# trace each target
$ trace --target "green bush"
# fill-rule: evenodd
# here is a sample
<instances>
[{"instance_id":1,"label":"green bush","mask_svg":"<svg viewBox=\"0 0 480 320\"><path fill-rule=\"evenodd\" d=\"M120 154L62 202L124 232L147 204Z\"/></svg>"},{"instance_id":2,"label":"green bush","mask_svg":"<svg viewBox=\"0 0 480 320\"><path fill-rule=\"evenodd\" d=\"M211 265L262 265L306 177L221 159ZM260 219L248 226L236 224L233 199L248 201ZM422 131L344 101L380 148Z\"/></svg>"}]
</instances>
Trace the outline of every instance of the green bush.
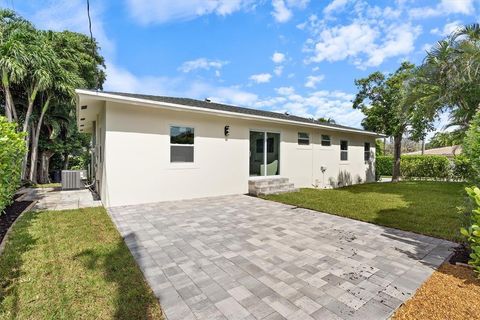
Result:
<instances>
[{"instance_id":1,"label":"green bush","mask_svg":"<svg viewBox=\"0 0 480 320\"><path fill-rule=\"evenodd\" d=\"M375 166L376 174L378 177L383 175L390 176L392 175L393 165L393 157L391 156L377 156L375 160Z\"/></svg>"},{"instance_id":2,"label":"green bush","mask_svg":"<svg viewBox=\"0 0 480 320\"><path fill-rule=\"evenodd\" d=\"M468 194L474 202L477 208L473 210L471 216L471 224L468 229L464 228L461 229L461 234L465 236L469 244L471 251L470 257L469 264L473 266L475 271L480 274L480 190L477 186L473 188L465 188Z\"/></svg>"},{"instance_id":3,"label":"green bush","mask_svg":"<svg viewBox=\"0 0 480 320\"><path fill-rule=\"evenodd\" d=\"M16 123L9 123L5 117L0 116L0 213L11 203L13 195L19 186L20 185L21 167L23 156L26 151L23 134L16 132Z\"/></svg>"},{"instance_id":4,"label":"green bush","mask_svg":"<svg viewBox=\"0 0 480 320\"><path fill-rule=\"evenodd\" d=\"M466 181L470 181L475 175L475 171L472 166L470 159L464 155L459 155L454 157L453 161L452 174L452 178L455 180Z\"/></svg>"},{"instance_id":5,"label":"green bush","mask_svg":"<svg viewBox=\"0 0 480 320\"><path fill-rule=\"evenodd\" d=\"M473 168L473 172L474 176L470 179L474 181L479 181L480 171L480 112L477 112L470 124L470 126L467 132L463 142L463 153L470 161Z\"/></svg>"},{"instance_id":6,"label":"green bush","mask_svg":"<svg viewBox=\"0 0 480 320\"><path fill-rule=\"evenodd\" d=\"M450 162L447 157L443 156L431 155L406 155L401 157L401 174L402 178L407 179L420 178L443 179L447 179L450 177L451 167Z\"/></svg>"}]
</instances>

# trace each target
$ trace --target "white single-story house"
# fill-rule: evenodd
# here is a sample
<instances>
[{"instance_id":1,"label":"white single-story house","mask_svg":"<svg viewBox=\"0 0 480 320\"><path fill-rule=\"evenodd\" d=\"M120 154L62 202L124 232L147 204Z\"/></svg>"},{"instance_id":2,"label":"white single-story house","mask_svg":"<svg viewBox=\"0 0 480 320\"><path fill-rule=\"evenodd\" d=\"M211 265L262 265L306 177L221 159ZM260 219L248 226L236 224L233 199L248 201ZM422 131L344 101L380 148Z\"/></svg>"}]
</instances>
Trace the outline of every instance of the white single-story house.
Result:
<instances>
[{"instance_id":1,"label":"white single-story house","mask_svg":"<svg viewBox=\"0 0 480 320\"><path fill-rule=\"evenodd\" d=\"M79 131L92 133L92 164L91 173L102 201L106 207L232 194L263 193L286 191L301 187L328 188L351 184L374 181L375 139L382 136L376 133L281 113L271 112L191 99L123 93L77 90L77 114Z\"/></svg>"}]
</instances>

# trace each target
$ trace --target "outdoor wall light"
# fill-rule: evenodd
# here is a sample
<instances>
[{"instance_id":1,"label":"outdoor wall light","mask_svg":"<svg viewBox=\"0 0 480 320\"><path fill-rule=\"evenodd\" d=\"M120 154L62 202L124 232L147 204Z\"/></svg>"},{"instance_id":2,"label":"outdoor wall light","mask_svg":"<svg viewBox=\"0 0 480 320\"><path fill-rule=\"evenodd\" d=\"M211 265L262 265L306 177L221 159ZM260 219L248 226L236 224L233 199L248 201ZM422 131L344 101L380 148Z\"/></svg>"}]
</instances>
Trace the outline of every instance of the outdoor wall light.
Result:
<instances>
[{"instance_id":1,"label":"outdoor wall light","mask_svg":"<svg viewBox=\"0 0 480 320\"><path fill-rule=\"evenodd\" d=\"M230 126L228 125L227 124L224 128L224 134L227 138L229 136L230 132Z\"/></svg>"}]
</instances>

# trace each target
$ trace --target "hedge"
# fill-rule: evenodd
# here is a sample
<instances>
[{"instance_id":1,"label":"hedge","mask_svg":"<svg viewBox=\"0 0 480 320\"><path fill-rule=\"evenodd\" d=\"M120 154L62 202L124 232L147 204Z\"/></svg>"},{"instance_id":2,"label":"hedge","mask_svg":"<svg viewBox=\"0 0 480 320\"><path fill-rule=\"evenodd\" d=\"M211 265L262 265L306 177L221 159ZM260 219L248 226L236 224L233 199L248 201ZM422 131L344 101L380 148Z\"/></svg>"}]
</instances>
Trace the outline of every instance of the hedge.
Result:
<instances>
[{"instance_id":1,"label":"hedge","mask_svg":"<svg viewBox=\"0 0 480 320\"><path fill-rule=\"evenodd\" d=\"M376 175L379 176L385 175L386 176L390 176L392 175L393 165L393 157L391 156L377 156L375 160L376 171Z\"/></svg>"},{"instance_id":2,"label":"hedge","mask_svg":"<svg viewBox=\"0 0 480 320\"><path fill-rule=\"evenodd\" d=\"M438 155L405 155L401 157L401 175L403 179L408 179L425 178L445 180L446 179L462 180L467 180L472 176L472 170L470 161L463 156L457 156L451 162L447 157ZM391 176L393 167L393 157L389 156L380 156L376 158L376 173L377 177L384 175Z\"/></svg>"},{"instance_id":3,"label":"hedge","mask_svg":"<svg viewBox=\"0 0 480 320\"><path fill-rule=\"evenodd\" d=\"M447 157L443 156L435 155L413 155L409 156L402 156L401 161L401 176L406 179L419 178L446 179L450 178L450 162Z\"/></svg>"},{"instance_id":4,"label":"hedge","mask_svg":"<svg viewBox=\"0 0 480 320\"><path fill-rule=\"evenodd\" d=\"M21 163L26 149L23 134L16 132L16 124L8 122L6 118L0 115L0 215L9 203L11 203L13 195L20 185L21 171Z\"/></svg>"},{"instance_id":5,"label":"hedge","mask_svg":"<svg viewBox=\"0 0 480 320\"><path fill-rule=\"evenodd\" d=\"M469 262L469 264L473 266L479 277L480 277L480 189L477 187L470 188L466 188L467 193L471 198L476 208L472 212L470 218L471 218L471 222L468 228L461 228L461 232L465 237L469 244L471 251Z\"/></svg>"}]
</instances>

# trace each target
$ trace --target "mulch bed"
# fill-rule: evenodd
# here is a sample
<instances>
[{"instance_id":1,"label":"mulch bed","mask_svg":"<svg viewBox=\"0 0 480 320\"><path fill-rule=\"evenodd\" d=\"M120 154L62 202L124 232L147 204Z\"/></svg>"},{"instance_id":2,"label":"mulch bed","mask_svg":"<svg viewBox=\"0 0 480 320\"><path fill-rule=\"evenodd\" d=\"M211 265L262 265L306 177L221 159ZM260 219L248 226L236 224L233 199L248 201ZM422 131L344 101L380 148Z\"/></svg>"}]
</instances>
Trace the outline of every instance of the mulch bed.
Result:
<instances>
[{"instance_id":1,"label":"mulch bed","mask_svg":"<svg viewBox=\"0 0 480 320\"><path fill-rule=\"evenodd\" d=\"M13 224L18 217L33 201L14 201L11 205L7 207L3 213L0 213L0 243L1 243L10 226ZM15 195L13 199L17 199L20 195Z\"/></svg>"},{"instance_id":2,"label":"mulch bed","mask_svg":"<svg viewBox=\"0 0 480 320\"><path fill-rule=\"evenodd\" d=\"M468 260L470 259L469 254L470 256L471 250L466 245L462 244L454 249L453 255L451 257L449 261L452 264L461 263L468 264Z\"/></svg>"},{"instance_id":3,"label":"mulch bed","mask_svg":"<svg viewBox=\"0 0 480 320\"><path fill-rule=\"evenodd\" d=\"M451 320L480 319L480 281L471 268L448 263L444 263L417 291L415 295L397 310L392 319L397 320L410 320L447 319Z\"/></svg>"}]
</instances>

